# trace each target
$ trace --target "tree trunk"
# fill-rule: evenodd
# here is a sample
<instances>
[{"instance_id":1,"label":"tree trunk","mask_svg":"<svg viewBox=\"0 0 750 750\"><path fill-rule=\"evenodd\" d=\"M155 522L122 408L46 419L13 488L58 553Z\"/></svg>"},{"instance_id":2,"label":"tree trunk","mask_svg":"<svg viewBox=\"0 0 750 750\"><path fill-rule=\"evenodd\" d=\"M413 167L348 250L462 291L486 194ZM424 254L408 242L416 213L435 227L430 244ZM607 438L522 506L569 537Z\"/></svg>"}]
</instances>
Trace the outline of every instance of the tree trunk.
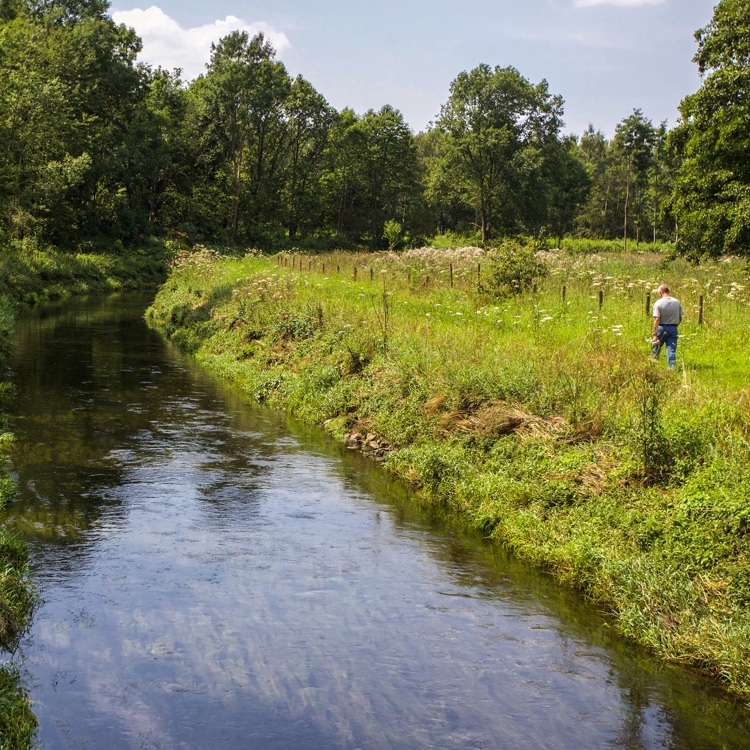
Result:
<instances>
[{"instance_id":1,"label":"tree trunk","mask_svg":"<svg viewBox=\"0 0 750 750\"><path fill-rule=\"evenodd\" d=\"M628 213L630 192L630 188L629 173L626 182L626 193L624 211L623 238L624 243L623 248L624 252L627 252L627 229Z\"/></svg>"}]
</instances>

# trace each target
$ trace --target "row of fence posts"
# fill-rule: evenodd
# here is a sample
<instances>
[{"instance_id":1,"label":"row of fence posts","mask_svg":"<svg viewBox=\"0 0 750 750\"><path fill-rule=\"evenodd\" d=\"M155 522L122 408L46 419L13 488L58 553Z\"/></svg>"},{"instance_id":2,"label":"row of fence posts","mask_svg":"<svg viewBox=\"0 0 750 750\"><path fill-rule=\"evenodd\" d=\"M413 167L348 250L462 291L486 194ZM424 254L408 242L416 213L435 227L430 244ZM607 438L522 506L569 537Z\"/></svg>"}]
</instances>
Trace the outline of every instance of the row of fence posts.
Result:
<instances>
[{"instance_id":1,"label":"row of fence posts","mask_svg":"<svg viewBox=\"0 0 750 750\"><path fill-rule=\"evenodd\" d=\"M298 269L303 270L302 260L300 259L298 264L296 256L291 256L291 270ZM289 258L280 254L277 257L277 265L286 267L289 266ZM453 263L449 263L449 277L450 287L454 288L454 272ZM481 283L481 264L477 263L477 282ZM353 266L353 279L357 281L358 275L358 265ZM429 275L426 275L422 286L429 287L431 278ZM370 265L369 270L370 281L374 281L374 269ZM308 260L307 270L313 270L313 260ZM325 275L327 266L323 263L320 271ZM341 268L340 264L336 264L336 273L341 273Z\"/></svg>"},{"instance_id":2,"label":"row of fence posts","mask_svg":"<svg viewBox=\"0 0 750 750\"><path fill-rule=\"evenodd\" d=\"M704 321L704 296L700 294L699 299L698 324L702 325ZM647 293L646 298L645 311L647 316L651 314L651 293ZM450 287L454 288L454 275L453 263L449 263L449 275ZM604 302L604 290L598 290L598 307L601 312ZM286 256L278 255L278 265L287 265L288 263ZM481 263L477 263L477 284L481 284ZM291 267L293 271L297 266L297 261L296 256L291 256ZM566 285L562 285L562 302L565 303L567 290ZM430 276L426 275L422 286L426 288L430 286ZM371 265L369 268L369 275L370 281L374 281L374 270ZM353 270L353 279L357 281L358 267L355 263ZM313 262L311 258L308 261L308 270L313 270ZM322 263L322 273L326 274L326 264ZM336 272L340 273L341 269L340 264L336 264ZM300 258L299 265L299 269L302 270L302 261Z\"/></svg>"}]
</instances>

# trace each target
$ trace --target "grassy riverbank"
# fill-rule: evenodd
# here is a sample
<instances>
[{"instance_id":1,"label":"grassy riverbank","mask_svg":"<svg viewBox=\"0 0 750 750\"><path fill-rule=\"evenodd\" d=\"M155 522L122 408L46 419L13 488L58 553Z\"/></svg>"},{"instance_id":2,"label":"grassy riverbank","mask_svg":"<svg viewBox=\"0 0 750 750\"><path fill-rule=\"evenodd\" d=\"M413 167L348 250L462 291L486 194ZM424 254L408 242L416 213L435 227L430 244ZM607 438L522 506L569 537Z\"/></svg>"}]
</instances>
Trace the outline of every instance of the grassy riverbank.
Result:
<instances>
[{"instance_id":1,"label":"grassy riverbank","mask_svg":"<svg viewBox=\"0 0 750 750\"><path fill-rule=\"evenodd\" d=\"M0 649L12 651L26 628L34 606L34 595L28 577L26 545L4 527L0 525ZM27 748L31 746L36 727L36 721L16 670L3 665L0 669L0 748ZM0 382L0 517L15 493L15 486L11 477L2 469L8 445L12 440L5 415L5 402L11 390L4 376ZM0 371L5 371L11 348L11 339L14 307L7 298L0 296Z\"/></svg>"},{"instance_id":2,"label":"grassy riverbank","mask_svg":"<svg viewBox=\"0 0 750 750\"><path fill-rule=\"evenodd\" d=\"M108 253L67 252L18 243L0 248L0 295L30 304L43 299L55 299L72 295L109 292L158 286L166 277L168 262L172 255L171 249L164 244L154 243L138 250L129 250L116 246Z\"/></svg>"},{"instance_id":3,"label":"grassy riverbank","mask_svg":"<svg viewBox=\"0 0 750 750\"><path fill-rule=\"evenodd\" d=\"M4 508L14 499L15 485L10 475L2 469L8 445L13 439L8 425L6 404L11 388L6 376L7 363L11 352L13 323L20 304L69 296L158 286L166 276L169 248L162 245L153 245L143 250L126 252L118 247L108 254L67 253L50 249L41 249L20 243L0 249L0 417L0 519ZM34 591L28 576L26 546L4 527L0 525L0 649L12 651L28 626L35 602ZM36 720L17 671L10 666L0 669L0 750L19 750L32 747L36 726Z\"/></svg>"},{"instance_id":4,"label":"grassy riverbank","mask_svg":"<svg viewBox=\"0 0 750 750\"><path fill-rule=\"evenodd\" d=\"M746 699L750 696L750 396L746 342L750 321L746 264L735 260L696 268L655 255L542 255L548 273L525 295L507 298L488 295L491 261L479 251L413 251L403 254L278 258L221 258L205 250L182 259L157 297L148 319L209 367L239 384L249 396L324 426L336 436L382 460L386 468L420 487L424 497L455 507L492 538L586 594L610 615L616 629L670 660L694 665ZM688 313L681 330L677 373L649 359L650 320L645 295L666 279ZM697 325L702 296L704 324Z\"/></svg>"}]
</instances>

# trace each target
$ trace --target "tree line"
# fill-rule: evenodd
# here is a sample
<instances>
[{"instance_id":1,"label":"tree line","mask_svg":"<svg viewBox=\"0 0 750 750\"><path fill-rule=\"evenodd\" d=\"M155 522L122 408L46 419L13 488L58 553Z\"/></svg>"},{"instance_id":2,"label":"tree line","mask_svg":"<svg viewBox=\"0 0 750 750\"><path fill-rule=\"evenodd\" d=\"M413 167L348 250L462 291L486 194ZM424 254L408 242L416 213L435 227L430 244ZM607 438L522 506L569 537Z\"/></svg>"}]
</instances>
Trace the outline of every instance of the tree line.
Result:
<instances>
[{"instance_id":1,"label":"tree line","mask_svg":"<svg viewBox=\"0 0 750 750\"><path fill-rule=\"evenodd\" d=\"M400 112L389 105L359 115L348 107L337 112L303 76L291 77L266 38L235 31L214 44L205 74L186 84L179 73L138 63L141 42L133 30L112 21L107 0L0 0L0 230L0 240L37 242L72 248L130 246L150 236L278 247L293 245L395 247L447 232L475 236L484 243L503 236L621 238L625 247L644 241L677 241L683 252L698 256L747 251L749 169L746 89L750 56L750 0L721 0L710 25L696 33L702 88L682 102L680 121L672 131L636 110L618 124L611 140L591 126L578 137L563 134L563 99L549 92L547 82L531 83L516 68L481 65L454 78L447 101L425 132L413 134Z\"/></svg>"}]
</instances>

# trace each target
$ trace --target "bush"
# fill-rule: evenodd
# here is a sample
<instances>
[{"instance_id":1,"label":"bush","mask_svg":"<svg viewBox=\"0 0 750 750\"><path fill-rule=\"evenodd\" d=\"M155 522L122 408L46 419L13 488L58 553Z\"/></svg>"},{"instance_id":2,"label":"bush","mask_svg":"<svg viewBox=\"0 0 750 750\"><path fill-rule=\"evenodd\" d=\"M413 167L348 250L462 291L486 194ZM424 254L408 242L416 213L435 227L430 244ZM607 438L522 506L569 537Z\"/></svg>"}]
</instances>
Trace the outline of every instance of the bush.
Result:
<instances>
[{"instance_id":1,"label":"bush","mask_svg":"<svg viewBox=\"0 0 750 750\"><path fill-rule=\"evenodd\" d=\"M515 241L507 240L497 247L490 250L487 255L489 266L481 285L481 291L495 298L502 298L522 293L531 289L537 280L547 275L548 271L546 264L536 258L534 248L530 246L525 246Z\"/></svg>"}]
</instances>

